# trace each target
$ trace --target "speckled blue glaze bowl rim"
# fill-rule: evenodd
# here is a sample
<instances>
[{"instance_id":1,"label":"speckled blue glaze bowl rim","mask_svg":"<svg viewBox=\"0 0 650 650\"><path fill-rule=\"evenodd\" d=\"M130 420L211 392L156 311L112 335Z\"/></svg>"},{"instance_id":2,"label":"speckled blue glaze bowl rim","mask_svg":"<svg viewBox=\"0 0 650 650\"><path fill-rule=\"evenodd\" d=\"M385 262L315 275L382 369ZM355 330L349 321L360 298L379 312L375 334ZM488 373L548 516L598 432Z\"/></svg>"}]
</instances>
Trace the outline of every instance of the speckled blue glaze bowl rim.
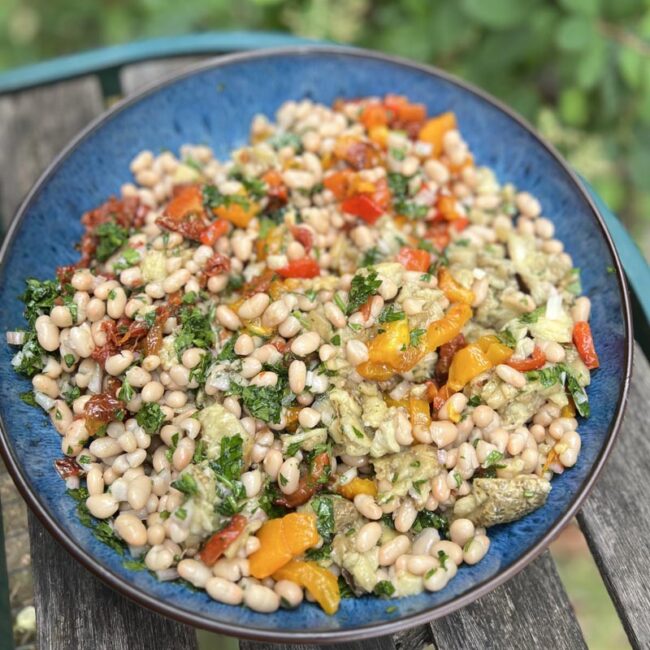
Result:
<instances>
[{"instance_id":1,"label":"speckled blue glaze bowl rim","mask_svg":"<svg viewBox=\"0 0 650 650\"><path fill-rule=\"evenodd\" d=\"M7 253L12 245L19 225L29 210L33 200L66 159L85 138L99 129L106 121L143 98L173 83L202 71L260 58L331 54L378 61L425 73L450 83L488 103L524 128L541 147L545 148L568 177L589 208L611 254L622 301L621 307L625 328L625 370L615 413L600 454L574 498L565 511L535 544L508 567L448 602L405 617L386 621L371 628L365 627L317 632L286 630L259 630L206 618L186 610L180 611L170 604L156 599L106 568L77 545L31 489L15 456L4 423L0 417L0 451L14 481L28 505L58 542L80 563L111 587L141 605L183 623L239 637L268 641L298 643L332 643L386 635L447 615L491 591L515 575L541 553L575 514L594 485L614 444L622 422L631 379L633 348L631 306L625 277L619 257L598 208L576 175L556 150L514 111L484 91L441 70L402 58L366 50L336 46L309 45L267 49L223 56L196 64L145 87L138 93L119 102L97 117L70 142L44 171L22 203L8 231L0 252L0 272L5 268Z\"/></svg>"}]
</instances>

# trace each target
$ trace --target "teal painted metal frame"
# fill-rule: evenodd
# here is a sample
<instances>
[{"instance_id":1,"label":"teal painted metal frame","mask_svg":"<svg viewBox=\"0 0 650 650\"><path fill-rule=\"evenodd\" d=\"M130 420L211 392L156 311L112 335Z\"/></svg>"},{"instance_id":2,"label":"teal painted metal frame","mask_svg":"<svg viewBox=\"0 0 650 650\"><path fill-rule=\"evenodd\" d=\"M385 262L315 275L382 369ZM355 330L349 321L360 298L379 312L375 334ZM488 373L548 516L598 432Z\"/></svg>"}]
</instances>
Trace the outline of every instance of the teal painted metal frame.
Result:
<instances>
[{"instance_id":1,"label":"teal painted metal frame","mask_svg":"<svg viewBox=\"0 0 650 650\"><path fill-rule=\"evenodd\" d=\"M212 32L173 37L159 38L118 45L67 56L0 73L0 94L22 91L29 88L51 84L87 75L98 75L105 98L121 94L119 71L126 65L156 59L226 53L290 45L311 44L322 42L277 32L259 32L233 31L229 32ZM627 276L634 293L634 304L636 336L643 346L646 354L650 354L650 267L631 237L619 220L607 207L591 186L583 178L582 180L603 216L623 262Z\"/></svg>"}]
</instances>

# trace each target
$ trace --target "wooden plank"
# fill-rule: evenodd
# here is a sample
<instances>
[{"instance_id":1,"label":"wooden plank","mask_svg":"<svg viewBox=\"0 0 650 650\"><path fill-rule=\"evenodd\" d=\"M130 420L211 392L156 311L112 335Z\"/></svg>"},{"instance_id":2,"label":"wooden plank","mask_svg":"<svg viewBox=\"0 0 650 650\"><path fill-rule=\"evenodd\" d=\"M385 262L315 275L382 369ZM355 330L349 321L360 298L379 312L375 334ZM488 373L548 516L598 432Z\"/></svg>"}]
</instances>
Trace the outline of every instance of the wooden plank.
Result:
<instances>
[{"instance_id":1,"label":"wooden plank","mask_svg":"<svg viewBox=\"0 0 650 650\"><path fill-rule=\"evenodd\" d=\"M635 348L634 371L626 414L618 441L604 471L578 516L578 520L632 645L635 649L650 647L650 565L645 544L650 537L650 474L647 469L650 456L650 429L647 406L650 395L650 366L637 343Z\"/></svg>"},{"instance_id":2,"label":"wooden plank","mask_svg":"<svg viewBox=\"0 0 650 650\"><path fill-rule=\"evenodd\" d=\"M542 555L509 581L494 591L451 615L431 623L435 646L440 650L465 650L469 648L508 650L520 650L526 648L552 648L556 650L576 650L587 647L567 595L562 585L549 551L545 551Z\"/></svg>"},{"instance_id":3,"label":"wooden plank","mask_svg":"<svg viewBox=\"0 0 650 650\"><path fill-rule=\"evenodd\" d=\"M127 66L121 70L120 78L123 92L126 95L136 92L145 86L155 81L161 80L167 76L203 59L204 57L178 57Z\"/></svg>"},{"instance_id":4,"label":"wooden plank","mask_svg":"<svg viewBox=\"0 0 650 650\"><path fill-rule=\"evenodd\" d=\"M67 553L46 531L34 515L30 514L29 523L31 539L38 635L38 647L42 650L78 650L82 648L92 648L96 650L158 650L163 647L167 650L195 650L197 646L194 630L144 609L110 589L71 559Z\"/></svg>"},{"instance_id":5,"label":"wooden plank","mask_svg":"<svg viewBox=\"0 0 650 650\"><path fill-rule=\"evenodd\" d=\"M104 109L98 81L93 76L80 79L44 88L26 91L0 97L0 222L2 230L6 229L20 203L37 178L57 154L78 131Z\"/></svg>"},{"instance_id":6,"label":"wooden plank","mask_svg":"<svg viewBox=\"0 0 650 650\"><path fill-rule=\"evenodd\" d=\"M399 650L391 637L386 636L364 641L359 641L343 643L339 643L335 645L314 645L292 644L278 644L267 642L258 642L241 640L239 644L240 650L325 650L329 649L340 650ZM407 650L418 650L417 646L410 646Z\"/></svg>"},{"instance_id":7,"label":"wooden plank","mask_svg":"<svg viewBox=\"0 0 650 650\"><path fill-rule=\"evenodd\" d=\"M583 636L550 554L548 550L515 577L494 591L466 607L442 619L401 632L393 636L336 645L337 650L423 650L428 647L437 650L465 650L472 648L507 650L520 650L524 648L553 648L557 650L578 650L586 647ZM293 649L308 650L308 646L295 646L241 641L239 650L288 650ZM309 646L319 648L326 646Z\"/></svg>"}]
</instances>

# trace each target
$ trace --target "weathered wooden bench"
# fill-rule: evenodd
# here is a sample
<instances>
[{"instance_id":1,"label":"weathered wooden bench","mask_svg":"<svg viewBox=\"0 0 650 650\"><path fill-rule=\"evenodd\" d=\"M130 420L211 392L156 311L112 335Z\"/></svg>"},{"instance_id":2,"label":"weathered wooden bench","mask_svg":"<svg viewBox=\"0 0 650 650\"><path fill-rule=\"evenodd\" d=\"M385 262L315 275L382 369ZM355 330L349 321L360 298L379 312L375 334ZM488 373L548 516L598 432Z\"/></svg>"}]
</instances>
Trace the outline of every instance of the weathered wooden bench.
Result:
<instances>
[{"instance_id":1,"label":"weathered wooden bench","mask_svg":"<svg viewBox=\"0 0 650 650\"><path fill-rule=\"evenodd\" d=\"M650 428L646 409L650 391L650 366L638 344L628 407L619 441L604 471L577 518L633 647L650 648L650 563L645 545L650 536L650 474L646 466L650 459ZM32 514L29 521L39 648L43 650L159 650L192 650L198 647L195 630L146 610L112 591L77 563L58 545ZM132 93L145 84L195 60L195 56L124 65L128 59L115 57L104 67L101 78L67 66L68 76L77 78L23 90L14 89L0 96L0 213L6 225L33 182L65 143L107 106L107 94ZM341 649L419 650L427 645L442 650L476 648L522 649L527 648L552 648L572 650L586 646L580 627L548 550L506 584L454 614L393 636L339 645ZM205 47L176 48L175 52L205 52L232 49L233 38L226 47L206 40ZM32 80L34 84L53 80L45 67ZM260 650L265 644L241 640L241 650ZM170 52L161 48L160 56Z\"/></svg>"}]
</instances>

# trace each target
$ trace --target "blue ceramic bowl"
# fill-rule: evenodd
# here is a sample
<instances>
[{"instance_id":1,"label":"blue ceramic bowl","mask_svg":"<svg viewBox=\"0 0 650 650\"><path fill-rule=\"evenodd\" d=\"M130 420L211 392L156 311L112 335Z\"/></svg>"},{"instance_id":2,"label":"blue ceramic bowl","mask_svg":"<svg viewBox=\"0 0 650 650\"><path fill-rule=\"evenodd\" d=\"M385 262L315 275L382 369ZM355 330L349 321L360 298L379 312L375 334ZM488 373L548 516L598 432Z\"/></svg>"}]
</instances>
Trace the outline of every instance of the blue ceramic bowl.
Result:
<instances>
[{"instance_id":1,"label":"blue ceramic bowl","mask_svg":"<svg viewBox=\"0 0 650 650\"><path fill-rule=\"evenodd\" d=\"M139 150L178 150L183 143L208 143L221 158L246 141L250 121L259 111L271 116L285 100L308 97L328 105L337 98L398 93L425 104L432 114L452 109L478 163L494 168L501 182L511 182L539 197L560 238L582 272L584 291L593 298L592 325L601 363L589 389L593 415L581 425L583 445L578 465L554 480L548 504L523 520L491 530L492 545L484 561L473 567L464 566L445 590L389 602L372 597L344 601L337 615L328 618L317 606L305 603L298 610L262 615L247 609L219 604L202 592L171 583L160 583L146 572L132 572L123 567L121 558L78 522L63 482L54 472L53 461L60 456L60 438L48 421L20 400L18 395L30 385L10 369L11 349L0 345L0 408L3 456L26 500L48 529L80 562L118 590L149 607L190 624L245 637L310 642L363 638L392 632L451 612L504 582L540 552L578 508L600 470L619 426L631 367L631 331L628 299L620 263L601 217L583 188L555 151L514 114L492 98L434 69L368 52L336 48L304 47L224 57L201 65L120 104L92 124L58 158L35 186L21 209L4 246L0 276L0 331L22 325L20 295L26 277L50 278L58 265L72 263L78 258L71 245L81 237L80 214L102 202L130 178L129 162Z\"/></svg>"}]
</instances>

